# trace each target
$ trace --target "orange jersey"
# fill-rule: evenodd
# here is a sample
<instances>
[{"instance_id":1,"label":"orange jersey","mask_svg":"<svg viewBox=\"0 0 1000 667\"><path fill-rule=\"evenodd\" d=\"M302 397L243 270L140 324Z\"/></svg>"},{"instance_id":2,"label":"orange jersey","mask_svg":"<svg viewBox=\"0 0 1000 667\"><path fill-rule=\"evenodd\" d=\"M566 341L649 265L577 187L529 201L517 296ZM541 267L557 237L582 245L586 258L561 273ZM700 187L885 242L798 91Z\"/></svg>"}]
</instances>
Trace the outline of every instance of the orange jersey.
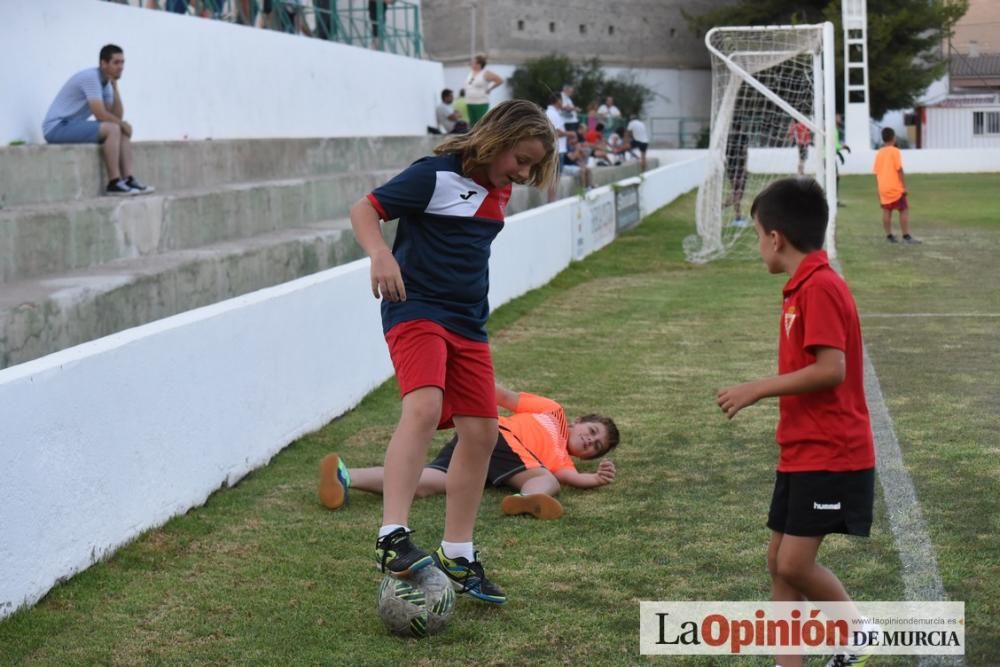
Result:
<instances>
[{"instance_id":1,"label":"orange jersey","mask_svg":"<svg viewBox=\"0 0 1000 667\"><path fill-rule=\"evenodd\" d=\"M902 168L901 151L894 146L885 146L877 151L873 167L873 172L876 176L880 203L884 205L892 204L901 198L905 192L900 172Z\"/></svg>"},{"instance_id":2,"label":"orange jersey","mask_svg":"<svg viewBox=\"0 0 1000 667\"><path fill-rule=\"evenodd\" d=\"M559 404L550 399L521 391L513 415L499 417L500 432L510 447L527 465L537 461L551 472L566 468L576 469L567 449L569 428L564 410Z\"/></svg>"}]
</instances>

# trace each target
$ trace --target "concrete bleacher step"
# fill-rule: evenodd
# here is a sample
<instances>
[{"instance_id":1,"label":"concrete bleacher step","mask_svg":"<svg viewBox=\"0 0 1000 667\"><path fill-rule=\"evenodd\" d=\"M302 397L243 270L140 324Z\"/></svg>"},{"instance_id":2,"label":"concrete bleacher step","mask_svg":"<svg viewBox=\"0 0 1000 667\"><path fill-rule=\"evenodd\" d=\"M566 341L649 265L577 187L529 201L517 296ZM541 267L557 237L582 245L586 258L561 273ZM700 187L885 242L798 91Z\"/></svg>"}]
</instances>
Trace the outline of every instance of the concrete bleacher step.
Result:
<instances>
[{"instance_id":1,"label":"concrete bleacher step","mask_svg":"<svg viewBox=\"0 0 1000 667\"><path fill-rule=\"evenodd\" d=\"M428 155L441 138L428 136L400 136L396 137L363 137L147 142L134 143L134 162L136 175L162 192L215 187L223 184L270 180L276 178L307 178L326 174L360 172L394 168L398 171L420 156ZM0 208L83 200L99 197L101 187L106 181L99 147L95 145L0 146Z\"/></svg>"},{"instance_id":2,"label":"concrete bleacher step","mask_svg":"<svg viewBox=\"0 0 1000 667\"><path fill-rule=\"evenodd\" d=\"M287 281L363 257L345 216L357 199L430 151L439 139L424 137L353 138L137 143L135 163L145 165L137 174L159 189L155 194L124 198L98 196L102 175L98 148L90 146L0 147L0 369L122 330ZM507 208L510 215L546 203L545 193L518 185ZM638 165L595 169L597 186L640 173ZM579 194L579 181L563 176L558 187L559 198ZM391 239L396 225L386 225L383 230Z\"/></svg>"},{"instance_id":3,"label":"concrete bleacher step","mask_svg":"<svg viewBox=\"0 0 1000 667\"><path fill-rule=\"evenodd\" d=\"M350 206L361 196L397 173L396 169L321 175L314 177L239 183L167 193L128 197L102 197L56 204L21 206L0 211L0 285L39 276L81 269L120 259L144 257L272 232L284 227L294 227L318 221L346 216Z\"/></svg>"},{"instance_id":4,"label":"concrete bleacher step","mask_svg":"<svg viewBox=\"0 0 1000 667\"><path fill-rule=\"evenodd\" d=\"M232 240L145 257L115 260L87 269L6 284L0 292L0 369L131 327L281 283L363 257L365 252L358 246L347 218L343 218L268 232L244 239ZM383 229L390 244L396 226L387 224Z\"/></svg>"}]
</instances>

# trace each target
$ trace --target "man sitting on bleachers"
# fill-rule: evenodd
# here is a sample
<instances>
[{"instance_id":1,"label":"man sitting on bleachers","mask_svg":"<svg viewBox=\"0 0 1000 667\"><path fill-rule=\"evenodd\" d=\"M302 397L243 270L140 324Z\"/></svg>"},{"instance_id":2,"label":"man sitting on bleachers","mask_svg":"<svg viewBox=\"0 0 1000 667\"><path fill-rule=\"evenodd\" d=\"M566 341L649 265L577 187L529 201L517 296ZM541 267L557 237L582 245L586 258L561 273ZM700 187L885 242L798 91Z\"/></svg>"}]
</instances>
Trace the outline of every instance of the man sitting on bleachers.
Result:
<instances>
[{"instance_id":1,"label":"man sitting on bleachers","mask_svg":"<svg viewBox=\"0 0 1000 667\"><path fill-rule=\"evenodd\" d=\"M124 67L124 56L121 48L109 43L100 50L98 68L88 68L73 75L59 91L48 111L42 125L44 137L49 144L101 143L109 181L104 191L107 195L134 195L152 192L153 188L143 184L132 175L132 126L123 119L123 105L117 86ZM96 120L88 120L92 114Z\"/></svg>"}]
</instances>

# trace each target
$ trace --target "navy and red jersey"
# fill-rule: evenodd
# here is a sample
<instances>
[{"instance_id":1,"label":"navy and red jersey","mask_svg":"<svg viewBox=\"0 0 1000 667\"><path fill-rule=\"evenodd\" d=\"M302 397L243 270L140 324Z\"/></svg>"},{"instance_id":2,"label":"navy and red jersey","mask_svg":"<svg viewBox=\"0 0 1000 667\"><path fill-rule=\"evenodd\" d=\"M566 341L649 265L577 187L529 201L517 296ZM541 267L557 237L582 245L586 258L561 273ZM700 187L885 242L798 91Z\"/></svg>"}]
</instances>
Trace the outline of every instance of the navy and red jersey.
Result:
<instances>
[{"instance_id":1,"label":"navy and red jersey","mask_svg":"<svg viewBox=\"0 0 1000 667\"><path fill-rule=\"evenodd\" d=\"M872 468L876 464L869 415L864 392L862 335L855 302L845 282L830 266L826 253L821 250L806 255L784 288L784 300L779 337L779 373L786 375L816 362L815 347L837 348L845 353L846 373L844 381L831 389L805 394L781 396L779 400L780 416L776 436L780 449L778 472L818 471L851 471Z\"/></svg>"},{"instance_id":2,"label":"navy and red jersey","mask_svg":"<svg viewBox=\"0 0 1000 667\"><path fill-rule=\"evenodd\" d=\"M392 252L401 270L407 298L401 302L382 301L382 316L384 333L399 323L419 319L428 319L457 334L479 341L487 341L485 325L489 313L488 296L489 280L488 265L492 241L504 226L504 210L511 195L511 185L498 189L480 183L462 173L460 154L447 154L422 158L385 184L377 188L367 196L382 220L400 219Z\"/></svg>"}]
</instances>

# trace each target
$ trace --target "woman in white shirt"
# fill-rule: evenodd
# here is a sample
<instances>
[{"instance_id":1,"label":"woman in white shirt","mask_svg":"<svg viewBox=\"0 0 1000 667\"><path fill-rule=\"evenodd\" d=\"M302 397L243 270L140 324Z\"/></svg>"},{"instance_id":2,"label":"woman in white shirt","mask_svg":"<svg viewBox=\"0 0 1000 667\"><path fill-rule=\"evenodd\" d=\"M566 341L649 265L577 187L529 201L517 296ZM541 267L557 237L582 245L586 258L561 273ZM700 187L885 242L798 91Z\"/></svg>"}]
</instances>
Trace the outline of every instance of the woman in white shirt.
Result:
<instances>
[{"instance_id":1,"label":"woman in white shirt","mask_svg":"<svg viewBox=\"0 0 1000 667\"><path fill-rule=\"evenodd\" d=\"M485 69L487 61L485 55L479 53L471 61L469 74L465 86L466 96L470 127L474 127L478 120L484 116L489 108L489 93L504 83L503 77Z\"/></svg>"}]
</instances>

